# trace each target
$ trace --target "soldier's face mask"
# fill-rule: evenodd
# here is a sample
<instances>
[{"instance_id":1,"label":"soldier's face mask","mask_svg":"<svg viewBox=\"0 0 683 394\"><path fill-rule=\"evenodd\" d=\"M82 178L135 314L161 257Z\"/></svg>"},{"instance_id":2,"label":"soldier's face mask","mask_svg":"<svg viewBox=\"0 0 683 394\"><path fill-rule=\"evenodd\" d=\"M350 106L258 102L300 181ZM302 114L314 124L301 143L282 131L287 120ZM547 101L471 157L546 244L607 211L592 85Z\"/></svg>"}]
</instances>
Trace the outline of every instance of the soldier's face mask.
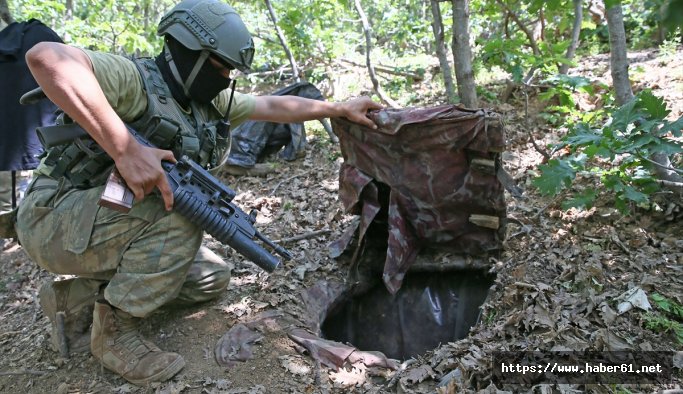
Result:
<instances>
[{"instance_id":1,"label":"soldier's face mask","mask_svg":"<svg viewBox=\"0 0 683 394\"><path fill-rule=\"evenodd\" d=\"M228 88L231 80L223 75L223 68L217 68L209 59L209 53L205 51L191 51L174 40L167 40L167 46L169 53L166 54L166 59L177 81L183 88L185 94L191 99L203 104L208 104L223 90ZM174 64L177 72L174 71Z\"/></svg>"}]
</instances>

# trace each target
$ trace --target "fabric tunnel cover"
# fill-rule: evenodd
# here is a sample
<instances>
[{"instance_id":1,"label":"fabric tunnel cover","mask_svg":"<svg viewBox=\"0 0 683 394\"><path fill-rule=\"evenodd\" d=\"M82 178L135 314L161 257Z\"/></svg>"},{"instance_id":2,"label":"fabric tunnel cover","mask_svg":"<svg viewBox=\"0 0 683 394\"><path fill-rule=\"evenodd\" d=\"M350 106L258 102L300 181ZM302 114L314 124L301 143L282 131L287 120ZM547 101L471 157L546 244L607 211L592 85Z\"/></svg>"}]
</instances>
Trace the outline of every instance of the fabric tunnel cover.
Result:
<instances>
[{"instance_id":1,"label":"fabric tunnel cover","mask_svg":"<svg viewBox=\"0 0 683 394\"><path fill-rule=\"evenodd\" d=\"M483 255L502 250L505 231L506 204L503 186L496 176L502 173L501 153L505 148L504 126L499 115L484 109L466 109L452 104L426 108L389 109L373 111L369 115L379 127L373 130L340 118L331 119L334 132L339 138L344 161L339 174L340 197L347 212L361 216L359 220L345 231L341 238L330 244L331 255L338 258L357 239L353 260L357 262L368 236L368 231L373 221L386 228L386 255L382 278L388 290L394 294L400 289L404 276L420 252L426 248L468 255Z\"/></svg>"}]
</instances>

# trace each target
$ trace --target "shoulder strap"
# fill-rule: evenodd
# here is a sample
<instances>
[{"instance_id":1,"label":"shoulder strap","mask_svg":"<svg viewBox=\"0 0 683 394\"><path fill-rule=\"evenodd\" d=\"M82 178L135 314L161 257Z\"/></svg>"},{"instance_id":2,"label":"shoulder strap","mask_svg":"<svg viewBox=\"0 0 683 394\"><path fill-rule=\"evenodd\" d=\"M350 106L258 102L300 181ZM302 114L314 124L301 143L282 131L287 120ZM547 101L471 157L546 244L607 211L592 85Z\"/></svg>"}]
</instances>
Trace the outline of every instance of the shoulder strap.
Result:
<instances>
[{"instance_id":1,"label":"shoulder strap","mask_svg":"<svg viewBox=\"0 0 683 394\"><path fill-rule=\"evenodd\" d=\"M199 141L195 131L196 126L192 124L190 119L181 110L172 97L170 90L162 77L161 73L153 59L149 58L134 58L133 60L141 75L144 88L147 94L148 103L147 108L142 117L130 124L140 132L152 143L160 148L176 150L193 158L199 152Z\"/></svg>"}]
</instances>

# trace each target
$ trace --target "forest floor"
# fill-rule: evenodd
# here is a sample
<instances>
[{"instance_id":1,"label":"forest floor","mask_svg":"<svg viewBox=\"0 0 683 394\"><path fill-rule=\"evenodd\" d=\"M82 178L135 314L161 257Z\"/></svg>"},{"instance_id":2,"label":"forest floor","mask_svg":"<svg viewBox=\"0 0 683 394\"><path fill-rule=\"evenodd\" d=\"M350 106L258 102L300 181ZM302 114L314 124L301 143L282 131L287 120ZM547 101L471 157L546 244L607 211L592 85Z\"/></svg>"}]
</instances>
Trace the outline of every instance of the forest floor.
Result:
<instances>
[{"instance_id":1,"label":"forest floor","mask_svg":"<svg viewBox=\"0 0 683 394\"><path fill-rule=\"evenodd\" d=\"M541 145L557 140L561 131L544 124L537 115L544 105L532 95L528 120L525 115L524 98L518 93L505 104L491 104L490 108L506 116L508 151L503 155L506 168L525 191L522 199L507 197L509 219L504 252L488 261L495 280L482 310L482 318L465 339L442 344L411 360L397 360L398 370L369 367L358 361L336 371L315 360L287 335L286 325L293 321L276 318L285 314L300 323L319 310L307 312L302 294L324 284L345 282L349 263L328 257L328 243L338 238L351 222L338 199L338 173L341 163L339 147L331 143L324 132L309 133L305 157L289 163L273 158L273 172L264 177L225 175L225 182L238 192L237 204L260 210L259 226L269 238L282 242L296 257L269 275L207 236L206 244L235 265L230 288L217 300L188 308L163 308L144 321L143 332L161 348L183 354L187 365L172 381L139 389L99 366L90 354L79 354L64 360L49 348L49 323L37 303L38 288L51 275L33 264L16 241L6 242L0 256L0 392L7 393L328 393L452 393L468 391L487 393L506 392L555 393L646 393L683 386L679 368L670 383L657 385L569 384L492 385L491 356L494 351L560 350L633 351L674 351L682 349L672 330L645 328L645 311L635 308L620 314L619 304L628 298L624 293L640 289L649 296L657 292L683 305L683 225L680 196L659 195L659 209L636 209L634 215L622 216L606 200L589 210L560 210L561 197L552 199L540 196L529 184L542 157L530 143L530 135ZM683 49L666 58L654 51L631 54L636 89L648 87L667 101L676 117L683 115ZM242 343L242 350L253 350L252 358L225 368L216 362L213 349L226 332L239 324L256 330L259 337ZM575 72L609 83L609 57L598 56L585 59ZM426 98L415 106L439 104L436 94L424 87L415 90ZM306 239L287 241L287 237L309 234ZM596 187L591 181L582 179L582 187Z\"/></svg>"}]
</instances>

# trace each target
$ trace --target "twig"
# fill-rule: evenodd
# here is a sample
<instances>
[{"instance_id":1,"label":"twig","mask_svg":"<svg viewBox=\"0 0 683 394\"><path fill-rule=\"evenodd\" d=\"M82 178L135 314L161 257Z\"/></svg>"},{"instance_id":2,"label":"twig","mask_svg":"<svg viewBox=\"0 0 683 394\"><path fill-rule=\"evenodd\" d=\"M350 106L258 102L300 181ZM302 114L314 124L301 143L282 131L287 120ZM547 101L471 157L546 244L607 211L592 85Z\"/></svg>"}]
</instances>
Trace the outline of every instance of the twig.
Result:
<instances>
[{"instance_id":1,"label":"twig","mask_svg":"<svg viewBox=\"0 0 683 394\"><path fill-rule=\"evenodd\" d=\"M332 142L336 144L339 143L339 138L335 135L330 123L328 119L324 118L319 120L320 122L323 126L329 137Z\"/></svg>"},{"instance_id":2,"label":"twig","mask_svg":"<svg viewBox=\"0 0 683 394\"><path fill-rule=\"evenodd\" d=\"M393 387L396 383L402 373L411 365L417 362L414 358L410 358L412 359L407 360L400 365L399 369L395 372L390 380L387 384L386 387Z\"/></svg>"},{"instance_id":3,"label":"twig","mask_svg":"<svg viewBox=\"0 0 683 394\"><path fill-rule=\"evenodd\" d=\"M416 73L406 72L398 70L395 67L379 65L374 67L376 71L390 74L400 76L411 78L417 82L421 81L425 78L423 76ZM365 65L354 61L349 59L342 58L341 61L360 67L365 67Z\"/></svg>"},{"instance_id":4,"label":"twig","mask_svg":"<svg viewBox=\"0 0 683 394\"><path fill-rule=\"evenodd\" d=\"M523 81L523 91L525 99L525 123L529 138L535 150L539 153L544 157L544 161L547 162L551 157L545 150L538 146L535 140L530 128L529 115L529 111L528 109L529 105L528 90L530 83L533 79L535 75L535 69L534 72L529 76L527 80Z\"/></svg>"},{"instance_id":5,"label":"twig","mask_svg":"<svg viewBox=\"0 0 683 394\"><path fill-rule=\"evenodd\" d=\"M10 331L8 332L0 333L0 338L6 336L8 336L21 333L21 331Z\"/></svg>"},{"instance_id":6,"label":"twig","mask_svg":"<svg viewBox=\"0 0 683 394\"><path fill-rule=\"evenodd\" d=\"M323 230L319 230L310 232L295 236L274 241L274 242L279 243L284 243L296 241L305 239L312 238L319 235L324 234L331 232L331 230L329 229L321 229Z\"/></svg>"},{"instance_id":7,"label":"twig","mask_svg":"<svg viewBox=\"0 0 683 394\"><path fill-rule=\"evenodd\" d=\"M294 175L285 179L284 179L277 184L271 192L272 193L269 194L274 195L277 190L283 183L288 182L298 177L305 175L306 175L311 171L304 171L304 172Z\"/></svg>"},{"instance_id":8,"label":"twig","mask_svg":"<svg viewBox=\"0 0 683 394\"><path fill-rule=\"evenodd\" d=\"M561 200L564 199L564 193L560 193L549 203L543 207L531 217L531 220L537 220L544 211L550 207L556 204Z\"/></svg>"},{"instance_id":9,"label":"twig","mask_svg":"<svg viewBox=\"0 0 683 394\"><path fill-rule=\"evenodd\" d=\"M659 180L654 180L658 183L662 185L679 189L683 189L683 183L679 182L675 182L666 180L661 180L657 179Z\"/></svg>"},{"instance_id":10,"label":"twig","mask_svg":"<svg viewBox=\"0 0 683 394\"><path fill-rule=\"evenodd\" d=\"M638 155L639 158L648 162L663 169L668 171L672 171L677 173L683 175L683 170L678 169L673 167L662 165L662 164L650 159L645 157L641 155ZM679 186L677 187L680 187L680 183L678 184Z\"/></svg>"},{"instance_id":11,"label":"twig","mask_svg":"<svg viewBox=\"0 0 683 394\"><path fill-rule=\"evenodd\" d=\"M523 282L516 282L512 285L519 287L534 290L538 290L538 287L532 284L527 283Z\"/></svg>"},{"instance_id":12,"label":"twig","mask_svg":"<svg viewBox=\"0 0 683 394\"><path fill-rule=\"evenodd\" d=\"M34 375L41 376L46 374L48 373L44 371L30 370L21 370L17 371L0 371L0 376L21 375Z\"/></svg>"}]
</instances>

